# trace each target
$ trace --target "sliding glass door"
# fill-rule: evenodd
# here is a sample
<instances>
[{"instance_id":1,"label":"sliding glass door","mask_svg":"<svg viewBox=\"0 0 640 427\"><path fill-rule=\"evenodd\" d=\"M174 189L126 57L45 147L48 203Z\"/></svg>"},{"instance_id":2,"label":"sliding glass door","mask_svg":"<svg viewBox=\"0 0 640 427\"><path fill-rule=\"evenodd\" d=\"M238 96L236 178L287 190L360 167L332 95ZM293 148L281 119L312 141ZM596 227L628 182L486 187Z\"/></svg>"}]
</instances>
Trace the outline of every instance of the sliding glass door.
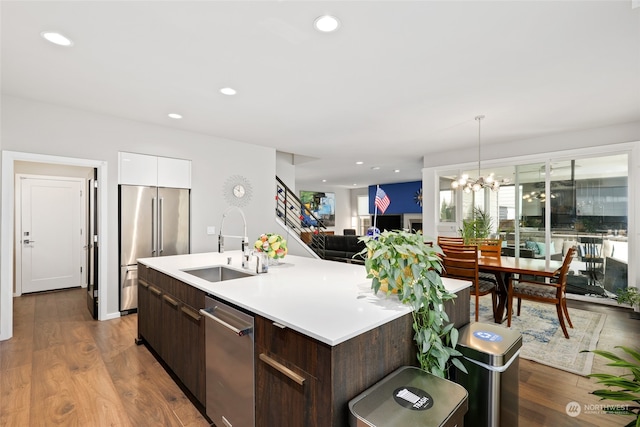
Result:
<instances>
[{"instance_id":1,"label":"sliding glass door","mask_svg":"<svg viewBox=\"0 0 640 427\"><path fill-rule=\"evenodd\" d=\"M440 177L440 204L450 208L445 212L442 208L440 221L454 221L458 230L462 229L462 221L470 219L480 210L490 215L492 222L492 235L502 238L502 255L562 261L569 247L575 246L578 251L571 264L567 290L572 293L612 298L618 289L627 288L628 254L628 154L623 154L583 158L553 159L511 166L497 167L481 171L485 176L493 172L496 177L509 180L497 192L487 189L468 192L444 188L457 178L450 174Z\"/></svg>"}]
</instances>

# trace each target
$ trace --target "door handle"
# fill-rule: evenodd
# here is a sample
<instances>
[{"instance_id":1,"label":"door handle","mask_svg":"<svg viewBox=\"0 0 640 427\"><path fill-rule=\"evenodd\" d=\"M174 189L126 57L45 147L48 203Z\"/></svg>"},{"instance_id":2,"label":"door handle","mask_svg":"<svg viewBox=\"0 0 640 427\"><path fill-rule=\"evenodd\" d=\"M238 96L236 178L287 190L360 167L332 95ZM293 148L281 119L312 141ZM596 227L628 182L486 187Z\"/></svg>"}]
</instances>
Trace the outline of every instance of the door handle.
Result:
<instances>
[{"instance_id":1,"label":"door handle","mask_svg":"<svg viewBox=\"0 0 640 427\"><path fill-rule=\"evenodd\" d=\"M33 240L26 239L22 241L24 242L22 243L26 244L35 243L35 241Z\"/></svg>"},{"instance_id":2,"label":"door handle","mask_svg":"<svg viewBox=\"0 0 640 427\"><path fill-rule=\"evenodd\" d=\"M157 245L156 238L157 229L156 220L156 197L152 198L152 218L151 222L152 232L151 239L152 237L152 254L156 254Z\"/></svg>"},{"instance_id":3,"label":"door handle","mask_svg":"<svg viewBox=\"0 0 640 427\"><path fill-rule=\"evenodd\" d=\"M259 359L268 365L277 370L298 384L298 385L303 386L305 381L305 378L296 373L282 364L273 359L264 353L260 353Z\"/></svg>"},{"instance_id":4,"label":"door handle","mask_svg":"<svg viewBox=\"0 0 640 427\"><path fill-rule=\"evenodd\" d=\"M253 331L253 327L250 325L241 325L237 327L226 322L218 317L214 316L212 313L213 309L209 308L210 309L200 309L199 312L206 317L218 323L224 327L230 330L236 334L241 337L247 335Z\"/></svg>"},{"instance_id":5,"label":"door handle","mask_svg":"<svg viewBox=\"0 0 640 427\"><path fill-rule=\"evenodd\" d=\"M163 197L158 198L158 211L159 209L158 220L159 224L158 229L159 253L161 254L163 252L164 234L164 226L163 215L164 211L163 206Z\"/></svg>"}]
</instances>

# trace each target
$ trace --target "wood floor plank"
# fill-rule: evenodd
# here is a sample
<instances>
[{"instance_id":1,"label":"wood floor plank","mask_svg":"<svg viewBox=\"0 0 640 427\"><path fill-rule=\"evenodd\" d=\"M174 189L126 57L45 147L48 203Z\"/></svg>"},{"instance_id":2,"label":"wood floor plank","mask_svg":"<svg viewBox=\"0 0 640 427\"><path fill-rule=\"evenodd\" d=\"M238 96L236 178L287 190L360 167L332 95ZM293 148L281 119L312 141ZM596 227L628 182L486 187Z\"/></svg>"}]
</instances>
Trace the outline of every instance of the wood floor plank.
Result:
<instances>
[{"instance_id":1,"label":"wood floor plank","mask_svg":"<svg viewBox=\"0 0 640 427\"><path fill-rule=\"evenodd\" d=\"M124 405L113 382L108 380L109 376L104 365L100 364L89 369L78 371L72 374L72 378L74 389L81 400L82 404L79 408L82 424L88 426L103 426L124 427L137 426L142 424L131 424L130 420Z\"/></svg>"},{"instance_id":2,"label":"wood floor plank","mask_svg":"<svg viewBox=\"0 0 640 427\"><path fill-rule=\"evenodd\" d=\"M0 342L0 372L18 367L24 365L32 365L33 349L33 331L25 332L25 328L21 328L11 340L4 341Z\"/></svg>"},{"instance_id":3,"label":"wood floor plank","mask_svg":"<svg viewBox=\"0 0 640 427\"><path fill-rule=\"evenodd\" d=\"M21 421L24 425L28 425L29 414L32 376L31 371L32 368L30 364L24 364L17 367L3 371L0 375L0 426L10 425L14 422Z\"/></svg>"}]
</instances>

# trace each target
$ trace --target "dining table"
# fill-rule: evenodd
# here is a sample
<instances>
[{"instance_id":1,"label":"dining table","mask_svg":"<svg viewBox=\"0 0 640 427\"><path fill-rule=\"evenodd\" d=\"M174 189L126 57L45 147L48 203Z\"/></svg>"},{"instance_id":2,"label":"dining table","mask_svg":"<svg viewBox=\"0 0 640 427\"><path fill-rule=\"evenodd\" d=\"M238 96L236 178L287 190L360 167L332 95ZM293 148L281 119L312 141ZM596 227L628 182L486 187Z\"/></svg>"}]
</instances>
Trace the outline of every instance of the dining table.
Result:
<instances>
[{"instance_id":1,"label":"dining table","mask_svg":"<svg viewBox=\"0 0 640 427\"><path fill-rule=\"evenodd\" d=\"M508 301L509 286L512 286L511 279L514 275L523 276L535 276L545 278L555 277L562 265L562 261L547 260L540 258L528 258L504 256L498 257L486 257L480 256L478 259L478 266L480 271L495 274L498 285L497 300L497 306L494 315L494 319L496 323L502 323L505 319L505 310L512 301Z\"/></svg>"}]
</instances>

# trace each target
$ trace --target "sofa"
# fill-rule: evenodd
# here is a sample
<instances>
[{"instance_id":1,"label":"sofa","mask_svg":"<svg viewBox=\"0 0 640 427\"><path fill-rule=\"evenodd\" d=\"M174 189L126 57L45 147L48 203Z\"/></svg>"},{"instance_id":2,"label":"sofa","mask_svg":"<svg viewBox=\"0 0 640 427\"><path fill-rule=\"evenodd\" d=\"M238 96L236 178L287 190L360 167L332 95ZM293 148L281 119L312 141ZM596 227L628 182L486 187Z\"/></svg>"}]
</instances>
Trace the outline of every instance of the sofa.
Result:
<instances>
[{"instance_id":1,"label":"sofa","mask_svg":"<svg viewBox=\"0 0 640 427\"><path fill-rule=\"evenodd\" d=\"M360 236L350 235L322 235L318 234L313 236L311 245L319 256L324 259L352 263L364 264L364 259L361 257L353 257L358 253L365 248L364 242L359 240Z\"/></svg>"},{"instance_id":2,"label":"sofa","mask_svg":"<svg viewBox=\"0 0 640 427\"><path fill-rule=\"evenodd\" d=\"M521 244L519 250L520 257L527 258L545 258L547 249L545 244L544 233L525 233L520 234ZM575 242L568 241L563 238L552 237L549 250L551 260L562 260L564 255L570 246L575 246ZM503 243L502 256L515 256L515 247L514 245L515 235L511 234L502 235Z\"/></svg>"}]
</instances>

